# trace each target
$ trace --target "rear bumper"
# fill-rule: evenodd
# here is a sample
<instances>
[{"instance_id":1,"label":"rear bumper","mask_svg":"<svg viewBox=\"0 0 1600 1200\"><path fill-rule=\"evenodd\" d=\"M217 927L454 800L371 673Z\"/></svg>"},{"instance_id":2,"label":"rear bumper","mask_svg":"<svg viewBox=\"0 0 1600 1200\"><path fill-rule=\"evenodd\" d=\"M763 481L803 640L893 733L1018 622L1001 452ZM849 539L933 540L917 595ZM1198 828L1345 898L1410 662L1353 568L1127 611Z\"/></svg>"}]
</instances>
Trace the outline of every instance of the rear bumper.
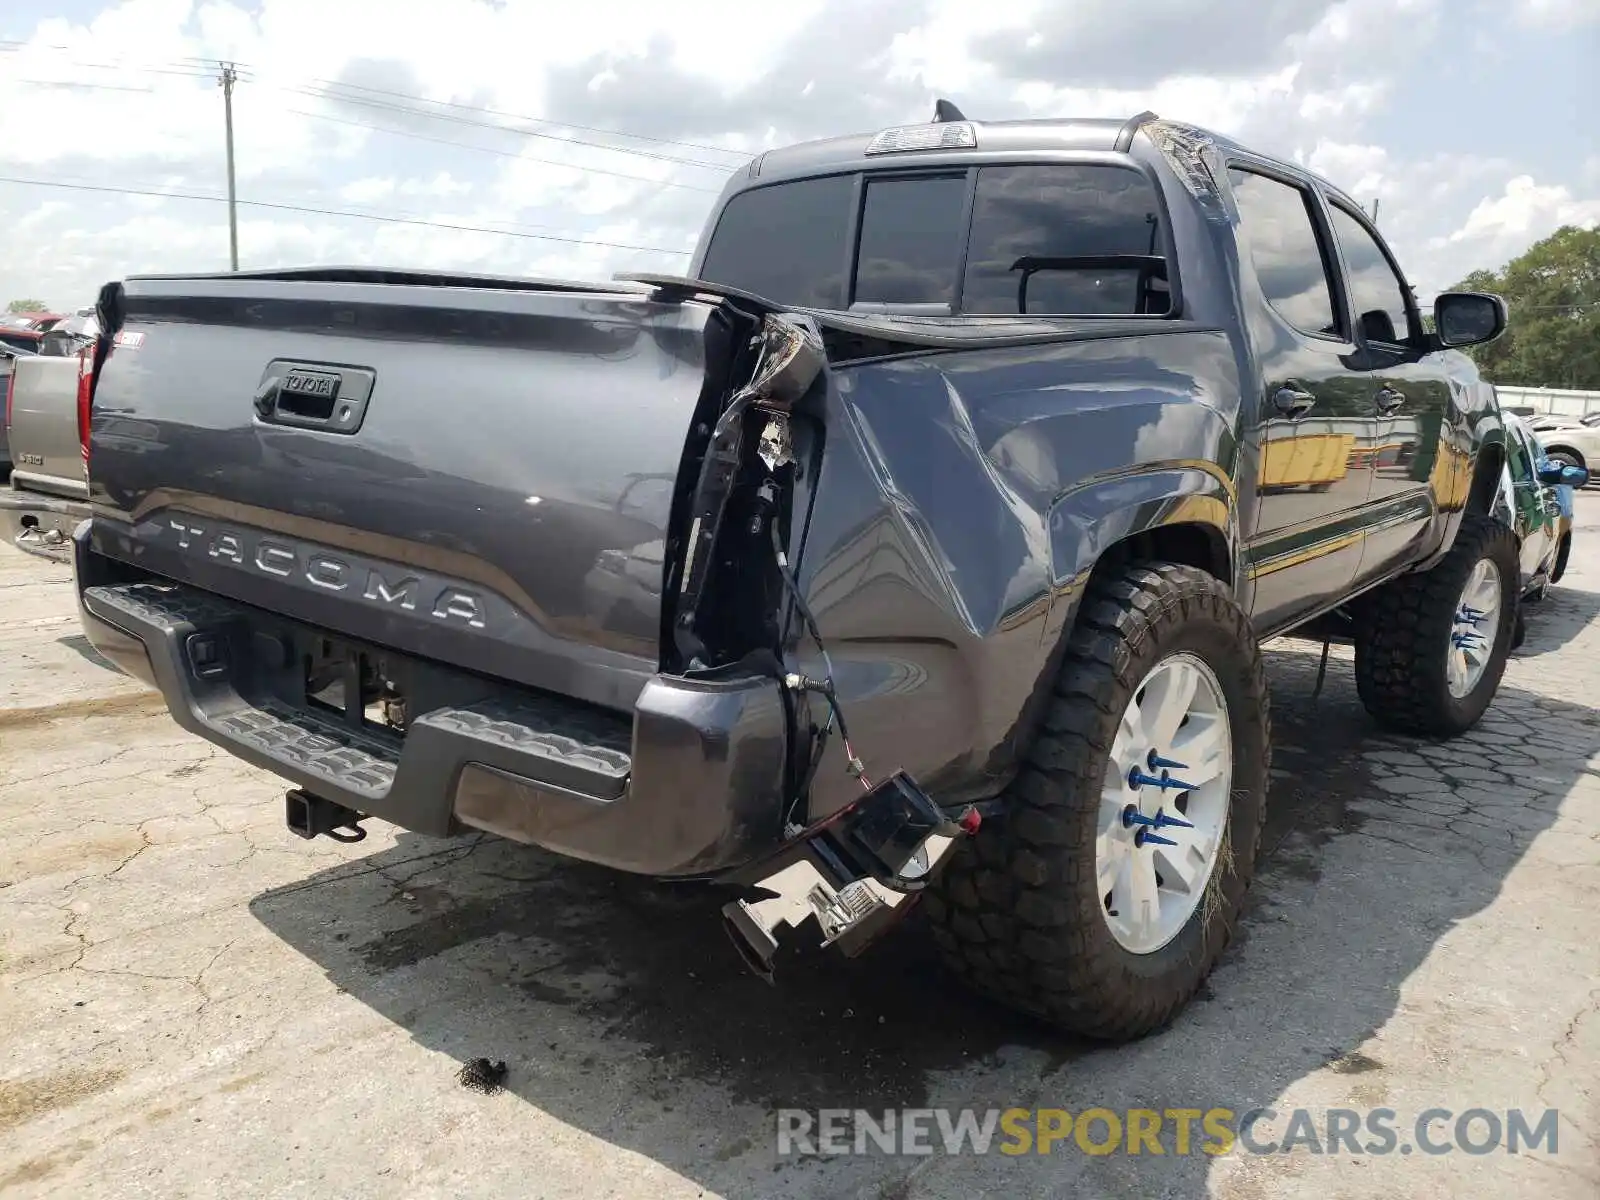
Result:
<instances>
[{"instance_id":1,"label":"rear bumper","mask_svg":"<svg viewBox=\"0 0 1600 1200\"><path fill-rule=\"evenodd\" d=\"M715 877L763 859L779 848L785 737L783 700L776 680L740 674L690 679L657 676L647 684L631 717L595 710L482 681L483 697L413 715L403 738L387 731L352 727L337 714L287 702L262 687L263 661L295 644L292 622L180 585L116 582L115 566L89 552L85 537L74 539L80 616L87 637L103 656L160 690L174 719L186 729L318 796L422 834L444 836L476 828L613 868L659 877Z\"/></svg>"},{"instance_id":2,"label":"rear bumper","mask_svg":"<svg viewBox=\"0 0 1600 1200\"><path fill-rule=\"evenodd\" d=\"M51 496L18 488L14 485L0 488L0 536L5 542L29 553L44 557L65 559L70 551L70 540L76 527L92 514L87 502Z\"/></svg>"}]
</instances>

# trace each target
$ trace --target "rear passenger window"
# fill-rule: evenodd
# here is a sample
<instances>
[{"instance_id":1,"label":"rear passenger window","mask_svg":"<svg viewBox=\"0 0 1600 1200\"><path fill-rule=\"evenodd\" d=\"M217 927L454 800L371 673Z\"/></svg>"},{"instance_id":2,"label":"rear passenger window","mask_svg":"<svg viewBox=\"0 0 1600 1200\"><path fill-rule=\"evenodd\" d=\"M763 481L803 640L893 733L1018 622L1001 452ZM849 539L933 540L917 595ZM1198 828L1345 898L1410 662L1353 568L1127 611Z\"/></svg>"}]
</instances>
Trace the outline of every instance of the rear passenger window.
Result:
<instances>
[{"instance_id":1,"label":"rear passenger window","mask_svg":"<svg viewBox=\"0 0 1600 1200\"><path fill-rule=\"evenodd\" d=\"M830 176L753 189L733 196L720 216L700 272L704 278L762 296L783 305L836 309L844 307L848 246L848 221L855 180L849 176Z\"/></svg>"},{"instance_id":2,"label":"rear passenger window","mask_svg":"<svg viewBox=\"0 0 1600 1200\"><path fill-rule=\"evenodd\" d=\"M841 175L771 184L733 195L719 218L699 270L704 279L761 295L779 304L832 309L886 307L979 315L1164 316L1173 310L1165 231L1157 188L1141 171L1122 166L1086 163L993 165L949 174L941 167L917 175L864 172L864 193L856 192L858 177ZM861 204L853 264L849 239L856 196Z\"/></svg>"},{"instance_id":3,"label":"rear passenger window","mask_svg":"<svg viewBox=\"0 0 1600 1200\"><path fill-rule=\"evenodd\" d=\"M862 215L855 302L875 304L951 304L963 236L962 222L967 186L965 175L960 176L873 180L868 182Z\"/></svg>"},{"instance_id":4,"label":"rear passenger window","mask_svg":"<svg viewBox=\"0 0 1600 1200\"><path fill-rule=\"evenodd\" d=\"M1536 456L1532 454L1526 438L1521 430L1512 428L1512 436L1508 440L1508 456L1511 474L1514 482L1526 482L1535 479L1534 463Z\"/></svg>"},{"instance_id":5,"label":"rear passenger window","mask_svg":"<svg viewBox=\"0 0 1600 1200\"><path fill-rule=\"evenodd\" d=\"M1155 189L1143 174L1127 168L1088 164L988 166L979 170L961 308L970 314L1159 315L1169 312L1170 302L1160 209Z\"/></svg>"},{"instance_id":6,"label":"rear passenger window","mask_svg":"<svg viewBox=\"0 0 1600 1200\"><path fill-rule=\"evenodd\" d=\"M1266 300L1285 321L1305 333L1333 337L1343 336L1336 316L1328 266L1313 219L1309 195L1301 189L1269 177L1233 168L1228 175L1240 216L1239 230Z\"/></svg>"}]
</instances>

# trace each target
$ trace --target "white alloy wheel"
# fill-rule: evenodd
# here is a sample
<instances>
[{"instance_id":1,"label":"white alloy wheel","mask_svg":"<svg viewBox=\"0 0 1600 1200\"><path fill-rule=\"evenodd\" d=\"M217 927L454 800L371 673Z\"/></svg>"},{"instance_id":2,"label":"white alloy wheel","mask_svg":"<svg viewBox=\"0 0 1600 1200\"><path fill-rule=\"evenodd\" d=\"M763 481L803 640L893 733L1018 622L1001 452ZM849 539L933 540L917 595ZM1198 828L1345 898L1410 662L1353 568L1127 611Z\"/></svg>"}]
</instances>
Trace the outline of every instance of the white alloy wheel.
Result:
<instances>
[{"instance_id":1,"label":"white alloy wheel","mask_svg":"<svg viewBox=\"0 0 1600 1200\"><path fill-rule=\"evenodd\" d=\"M1115 941L1127 951L1142 955L1157 952L1179 934L1199 906L1212 876L1227 829L1232 779L1232 738L1225 696L1214 672L1202 659L1184 651L1164 657L1146 676L1129 701L1115 735L1103 785L1096 841L1096 871L1104 915Z\"/></svg>"},{"instance_id":2,"label":"white alloy wheel","mask_svg":"<svg viewBox=\"0 0 1600 1200\"><path fill-rule=\"evenodd\" d=\"M1457 605L1448 648L1447 685L1452 698L1461 699L1470 694L1482 679L1491 659L1499 627L1499 614L1504 599L1499 569L1492 560L1485 558L1476 564L1469 576Z\"/></svg>"}]
</instances>

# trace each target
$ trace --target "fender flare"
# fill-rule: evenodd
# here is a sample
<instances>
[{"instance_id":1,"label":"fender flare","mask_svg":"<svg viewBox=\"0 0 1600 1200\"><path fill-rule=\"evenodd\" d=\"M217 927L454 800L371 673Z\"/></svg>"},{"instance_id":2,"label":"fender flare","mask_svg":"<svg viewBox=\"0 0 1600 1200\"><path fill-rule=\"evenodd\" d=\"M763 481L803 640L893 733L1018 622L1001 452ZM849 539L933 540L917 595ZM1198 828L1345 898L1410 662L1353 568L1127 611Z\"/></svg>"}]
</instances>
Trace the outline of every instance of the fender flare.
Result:
<instances>
[{"instance_id":1,"label":"fender flare","mask_svg":"<svg viewBox=\"0 0 1600 1200\"><path fill-rule=\"evenodd\" d=\"M1191 530L1204 535L1210 547L1207 561L1189 563L1211 571L1232 586L1238 578L1239 535L1235 485L1214 463L1192 460L1157 464L1095 477L1059 495L1051 506L1048 522L1054 587L1081 592L1094 568L1115 555L1119 547L1132 548L1142 536L1157 545L1179 530Z\"/></svg>"}]
</instances>

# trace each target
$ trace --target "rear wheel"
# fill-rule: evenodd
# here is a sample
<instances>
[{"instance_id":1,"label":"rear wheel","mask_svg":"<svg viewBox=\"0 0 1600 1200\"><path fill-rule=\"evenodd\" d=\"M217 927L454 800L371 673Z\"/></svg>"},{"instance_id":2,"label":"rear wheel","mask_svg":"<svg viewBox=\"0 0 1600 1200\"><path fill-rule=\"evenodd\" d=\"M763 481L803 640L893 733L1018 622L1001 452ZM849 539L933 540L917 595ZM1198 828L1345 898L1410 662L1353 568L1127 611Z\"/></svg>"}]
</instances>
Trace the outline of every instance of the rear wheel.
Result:
<instances>
[{"instance_id":1,"label":"rear wheel","mask_svg":"<svg viewBox=\"0 0 1600 1200\"><path fill-rule=\"evenodd\" d=\"M1270 736L1265 677L1249 622L1220 581L1190 566L1159 564L1128 568L1090 586L1036 742L997 816L964 843L926 898L925 908L944 959L972 987L1075 1032L1109 1040L1136 1038L1168 1024L1199 988L1231 936L1253 870L1265 808Z\"/></svg>"},{"instance_id":2,"label":"rear wheel","mask_svg":"<svg viewBox=\"0 0 1600 1200\"><path fill-rule=\"evenodd\" d=\"M1465 515L1452 548L1440 562L1426 572L1403 576L1376 590L1355 606L1356 677L1358 692L1367 710L1383 725L1402 732L1452 737L1474 727L1492 700L1505 669L1519 609L1519 565L1515 538L1505 525L1487 516Z\"/></svg>"}]
</instances>

